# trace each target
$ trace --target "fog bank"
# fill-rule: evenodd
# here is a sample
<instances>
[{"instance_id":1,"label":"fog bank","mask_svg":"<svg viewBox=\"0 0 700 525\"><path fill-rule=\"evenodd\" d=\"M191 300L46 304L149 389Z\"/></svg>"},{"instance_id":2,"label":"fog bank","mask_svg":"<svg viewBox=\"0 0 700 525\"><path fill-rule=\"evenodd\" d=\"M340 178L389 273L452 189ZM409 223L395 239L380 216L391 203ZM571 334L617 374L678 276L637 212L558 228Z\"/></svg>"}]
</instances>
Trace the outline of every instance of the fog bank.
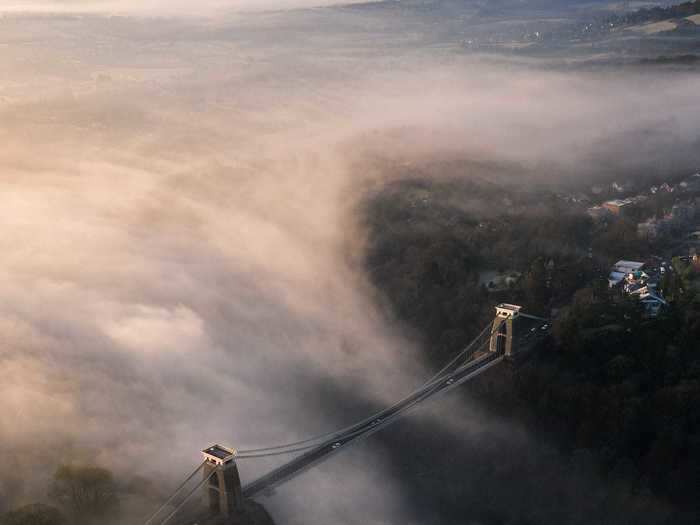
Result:
<instances>
[{"instance_id":1,"label":"fog bank","mask_svg":"<svg viewBox=\"0 0 700 525\"><path fill-rule=\"evenodd\" d=\"M669 171L697 166L700 79L694 75L560 73L535 66L428 50L405 40L404 20L368 20L333 12L304 17L280 13L213 26L179 21L26 18L1 20L0 55L0 207L5 213L5 235L1 236L0 394L4 407L0 425L0 503L5 506L42 499L51 470L61 461L96 461L124 478L134 475L175 480L198 462L197 451L215 441L243 448L278 444L335 428L361 415L368 402L386 404L409 391L428 375L414 341L385 322L359 266L364 235L354 210L365 189L388 175L382 169L420 162L458 158L504 166L502 179L510 184L592 177L605 172ZM279 523L406 523L413 510L381 449L369 442L297 480L269 503ZM463 415L456 421L426 413L415 416L446 431L464 431ZM243 479L251 479L273 464L242 465Z\"/></svg>"}]
</instances>

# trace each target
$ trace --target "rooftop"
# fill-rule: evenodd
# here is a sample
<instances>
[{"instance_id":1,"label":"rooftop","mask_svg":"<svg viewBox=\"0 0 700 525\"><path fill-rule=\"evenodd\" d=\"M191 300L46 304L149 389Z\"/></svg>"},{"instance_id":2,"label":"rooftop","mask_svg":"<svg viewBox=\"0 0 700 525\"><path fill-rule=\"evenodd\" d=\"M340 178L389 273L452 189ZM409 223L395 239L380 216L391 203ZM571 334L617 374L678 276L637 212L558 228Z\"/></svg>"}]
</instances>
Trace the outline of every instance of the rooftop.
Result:
<instances>
[{"instance_id":1,"label":"rooftop","mask_svg":"<svg viewBox=\"0 0 700 525\"><path fill-rule=\"evenodd\" d=\"M646 264L643 262L624 260L619 260L614 264L614 268L618 268L631 269L636 270L641 268Z\"/></svg>"},{"instance_id":2,"label":"rooftop","mask_svg":"<svg viewBox=\"0 0 700 525\"><path fill-rule=\"evenodd\" d=\"M622 200L618 199L614 199L614 200L607 201L603 204L606 205L611 205L620 207L621 206L627 205L631 203L631 201L626 199Z\"/></svg>"},{"instance_id":3,"label":"rooftop","mask_svg":"<svg viewBox=\"0 0 700 525\"><path fill-rule=\"evenodd\" d=\"M516 305L505 303L501 303L496 306L497 315L504 318L511 317L517 317L522 307L518 305Z\"/></svg>"},{"instance_id":4,"label":"rooftop","mask_svg":"<svg viewBox=\"0 0 700 525\"><path fill-rule=\"evenodd\" d=\"M234 458L236 454L236 450L234 449L223 446L223 445L216 444L203 450L202 449L202 454L208 459L214 460L217 463L221 463L226 462Z\"/></svg>"}]
</instances>

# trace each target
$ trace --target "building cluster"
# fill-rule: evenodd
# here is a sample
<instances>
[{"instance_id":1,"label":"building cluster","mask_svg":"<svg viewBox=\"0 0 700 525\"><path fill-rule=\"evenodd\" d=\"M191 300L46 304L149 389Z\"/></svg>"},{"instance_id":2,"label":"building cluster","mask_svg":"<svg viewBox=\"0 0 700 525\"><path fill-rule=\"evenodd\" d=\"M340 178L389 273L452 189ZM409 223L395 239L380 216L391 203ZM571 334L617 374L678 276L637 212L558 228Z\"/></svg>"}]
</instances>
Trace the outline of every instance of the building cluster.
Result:
<instances>
[{"instance_id":1,"label":"building cluster","mask_svg":"<svg viewBox=\"0 0 700 525\"><path fill-rule=\"evenodd\" d=\"M587 209L587 213L594 219L598 220L608 217L623 217L627 216L634 206L644 202L649 198L645 195L641 194L639 195L624 199L615 199L604 202L600 205L591 207Z\"/></svg>"},{"instance_id":2,"label":"building cluster","mask_svg":"<svg viewBox=\"0 0 700 525\"><path fill-rule=\"evenodd\" d=\"M652 217L637 225L637 232L640 237L650 239L654 239L664 235L688 229L693 226L693 222L696 218L700 218L700 202L697 199L673 205L671 211L660 218Z\"/></svg>"},{"instance_id":3,"label":"building cluster","mask_svg":"<svg viewBox=\"0 0 700 525\"><path fill-rule=\"evenodd\" d=\"M641 238L652 239L690 229L694 225L693 221L700 219L700 198L693 196L700 192L700 171L676 184L664 183L660 185L651 186L648 190L632 197L613 199L587 209L587 213L596 221L620 217L633 217L639 214L639 205L643 205L651 195L664 194L674 194L675 203L669 211L659 218L651 217L638 224L637 229L638 234ZM614 182L611 187L615 191L619 193L628 189L628 187ZM593 187L591 191L599 189L599 187Z\"/></svg>"},{"instance_id":4,"label":"building cluster","mask_svg":"<svg viewBox=\"0 0 700 525\"><path fill-rule=\"evenodd\" d=\"M664 273L668 271L666 265L662 263L661 267L655 268L643 262L619 260L611 269L608 279L609 287L614 288L619 288L624 294L638 298L644 308L647 315L651 317L657 316L659 312L667 303L658 288L660 280Z\"/></svg>"}]
</instances>

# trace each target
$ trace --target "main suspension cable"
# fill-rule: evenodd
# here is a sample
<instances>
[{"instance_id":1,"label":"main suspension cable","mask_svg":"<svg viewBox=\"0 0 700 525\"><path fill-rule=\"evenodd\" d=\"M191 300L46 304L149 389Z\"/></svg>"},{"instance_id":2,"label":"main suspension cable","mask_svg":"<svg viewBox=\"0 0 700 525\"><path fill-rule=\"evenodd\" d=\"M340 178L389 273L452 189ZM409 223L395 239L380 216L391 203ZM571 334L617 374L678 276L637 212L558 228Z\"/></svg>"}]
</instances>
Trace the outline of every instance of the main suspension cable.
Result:
<instances>
[{"instance_id":1,"label":"main suspension cable","mask_svg":"<svg viewBox=\"0 0 700 525\"><path fill-rule=\"evenodd\" d=\"M270 451L280 450L316 442L327 439L351 430L357 426L362 425L374 419L387 410L395 407L403 402L421 388L423 388L440 377L463 356L471 349L488 330L491 325L490 322L470 343L456 356L430 379L421 386L390 407L386 408L367 417L363 420L354 423L344 428L298 441L281 445L251 449L238 451L238 457ZM311 448L311 446L295 450L303 450L306 448Z\"/></svg>"},{"instance_id":2,"label":"main suspension cable","mask_svg":"<svg viewBox=\"0 0 700 525\"><path fill-rule=\"evenodd\" d=\"M172 501L198 472L201 470L205 463L206 462L202 462L177 488L165 502L147 519L144 525L148 525L164 510L166 506L170 504Z\"/></svg>"},{"instance_id":3,"label":"main suspension cable","mask_svg":"<svg viewBox=\"0 0 700 525\"><path fill-rule=\"evenodd\" d=\"M209 475L204 478L188 493L183 501L167 516L165 520L160 523L160 525L166 525L177 513L189 500L202 486L210 480L213 475L217 473L217 471L215 468Z\"/></svg>"},{"instance_id":4,"label":"main suspension cable","mask_svg":"<svg viewBox=\"0 0 700 525\"><path fill-rule=\"evenodd\" d=\"M368 431L364 425L371 420L374 419L399 405L418 393L421 389L418 389L413 392L395 404L376 413L371 417L344 429L339 430L326 436L327 437L337 437L342 435L342 439L346 440ZM237 454L236 459L248 459L270 457L305 451L323 445L316 442L304 446L292 448L285 448L280 446L276 449L261 449L255 452L249 451L242 451ZM419 396L410 403L389 416L382 419L377 423L377 427L384 426L384 423L392 420L419 403L423 401L423 396ZM443 378L437 377L420 387L424 390L436 383ZM359 426L362 427L349 434L344 433ZM487 342L478 347L477 351L485 347L489 343Z\"/></svg>"}]
</instances>

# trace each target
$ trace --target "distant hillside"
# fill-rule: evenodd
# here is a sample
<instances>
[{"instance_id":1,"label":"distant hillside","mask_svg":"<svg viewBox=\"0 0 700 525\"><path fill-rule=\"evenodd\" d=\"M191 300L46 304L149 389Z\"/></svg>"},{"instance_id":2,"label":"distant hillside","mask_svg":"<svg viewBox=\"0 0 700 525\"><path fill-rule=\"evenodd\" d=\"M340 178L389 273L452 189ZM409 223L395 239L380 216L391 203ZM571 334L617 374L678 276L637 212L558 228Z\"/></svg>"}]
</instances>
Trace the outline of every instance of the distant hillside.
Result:
<instances>
[{"instance_id":1,"label":"distant hillside","mask_svg":"<svg viewBox=\"0 0 700 525\"><path fill-rule=\"evenodd\" d=\"M612 12L604 10L580 10L576 16L565 20L534 20L527 24L512 25L511 35L503 35L484 46L482 38L478 47L471 44L475 39L470 37L470 48L474 50L492 52L506 52L517 55L556 58L575 61L579 65L585 63L589 66L618 65L622 64L650 66L662 65L689 68L697 67L696 56L700 50L700 0L666 7L645 8L629 12Z\"/></svg>"},{"instance_id":2,"label":"distant hillside","mask_svg":"<svg viewBox=\"0 0 700 525\"><path fill-rule=\"evenodd\" d=\"M610 22L616 25L635 25L663 21L671 19L682 19L700 14L700 0L696 0L692 2L688 2L664 8L663 7L645 8L629 13L613 16L609 18Z\"/></svg>"}]
</instances>

